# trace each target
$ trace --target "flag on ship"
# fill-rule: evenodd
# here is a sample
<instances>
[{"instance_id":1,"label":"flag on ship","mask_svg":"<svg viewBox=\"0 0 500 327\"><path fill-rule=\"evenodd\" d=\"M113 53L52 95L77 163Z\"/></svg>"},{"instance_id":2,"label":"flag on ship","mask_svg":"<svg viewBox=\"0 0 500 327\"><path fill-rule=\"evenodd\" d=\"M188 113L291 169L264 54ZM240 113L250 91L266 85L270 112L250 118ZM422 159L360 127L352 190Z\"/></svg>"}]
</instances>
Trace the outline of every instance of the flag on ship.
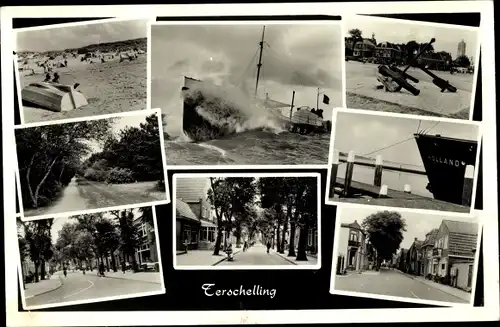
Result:
<instances>
[{"instance_id":1,"label":"flag on ship","mask_svg":"<svg viewBox=\"0 0 500 327\"><path fill-rule=\"evenodd\" d=\"M330 100L330 98L326 95L324 93L323 98L323 103L328 105Z\"/></svg>"}]
</instances>

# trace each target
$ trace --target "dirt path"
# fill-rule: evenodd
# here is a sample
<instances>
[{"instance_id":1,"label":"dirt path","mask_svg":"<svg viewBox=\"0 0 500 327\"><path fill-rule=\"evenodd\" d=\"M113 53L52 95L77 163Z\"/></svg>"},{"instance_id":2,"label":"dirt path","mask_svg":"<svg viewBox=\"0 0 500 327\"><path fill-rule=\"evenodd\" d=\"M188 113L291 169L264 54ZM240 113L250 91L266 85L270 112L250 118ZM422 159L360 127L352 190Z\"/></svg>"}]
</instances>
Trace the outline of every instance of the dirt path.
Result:
<instances>
[{"instance_id":1,"label":"dirt path","mask_svg":"<svg viewBox=\"0 0 500 327\"><path fill-rule=\"evenodd\" d=\"M159 192L154 190L155 182L143 182L128 184L119 184L121 185L108 184L73 178L69 185L65 188L60 197L49 206L33 210L24 210L24 217L30 217L42 215L58 214L62 213L104 208L165 200L167 199L165 192Z\"/></svg>"}]
</instances>

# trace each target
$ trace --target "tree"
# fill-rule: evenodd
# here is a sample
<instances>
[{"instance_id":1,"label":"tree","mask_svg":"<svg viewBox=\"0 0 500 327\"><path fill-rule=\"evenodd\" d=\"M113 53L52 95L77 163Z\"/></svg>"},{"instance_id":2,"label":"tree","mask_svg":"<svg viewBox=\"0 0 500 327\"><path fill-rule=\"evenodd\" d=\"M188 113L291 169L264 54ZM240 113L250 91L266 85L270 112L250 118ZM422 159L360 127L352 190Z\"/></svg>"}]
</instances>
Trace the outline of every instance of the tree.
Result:
<instances>
[{"instance_id":1,"label":"tree","mask_svg":"<svg viewBox=\"0 0 500 327\"><path fill-rule=\"evenodd\" d=\"M362 32L362 31L356 28L352 29L351 28L348 32L350 36L349 38L352 42L352 49L354 52L356 44L361 41L363 41Z\"/></svg>"},{"instance_id":2,"label":"tree","mask_svg":"<svg viewBox=\"0 0 500 327\"><path fill-rule=\"evenodd\" d=\"M136 262L135 253L136 249L140 246L140 239L139 232L137 228L134 223L135 216L133 210L134 209L125 209L121 211L111 211L110 213L114 215L118 221L118 225L120 238L119 249L122 252L124 261L127 261L127 257L132 257L132 268L134 272L138 272L137 260Z\"/></svg>"},{"instance_id":3,"label":"tree","mask_svg":"<svg viewBox=\"0 0 500 327\"><path fill-rule=\"evenodd\" d=\"M24 206L36 208L50 202L60 191L63 185L67 185L75 173L75 166L81 161L81 157L91 150L88 141L93 140L98 141L111 132L111 119L69 123L54 125L40 126L16 130L16 142L22 194Z\"/></svg>"},{"instance_id":4,"label":"tree","mask_svg":"<svg viewBox=\"0 0 500 327\"><path fill-rule=\"evenodd\" d=\"M317 178L311 177L303 177L297 180L297 187L300 192L297 198L297 206L299 213L298 212L296 224L300 227L296 261L307 261L307 242L309 230L317 224L318 214L317 208L318 204L317 183Z\"/></svg>"},{"instance_id":5,"label":"tree","mask_svg":"<svg viewBox=\"0 0 500 327\"><path fill-rule=\"evenodd\" d=\"M287 199L287 186L283 177L266 177L264 178L260 178L258 183L260 194L261 207L265 209L273 209L275 214L276 240L277 251L280 253L284 253L283 243L279 240L283 239L286 232L286 225L284 221L286 214L283 207L286 203ZM283 237L280 238L280 226L283 225Z\"/></svg>"},{"instance_id":6,"label":"tree","mask_svg":"<svg viewBox=\"0 0 500 327\"><path fill-rule=\"evenodd\" d=\"M53 255L51 239L51 228L53 223L53 219L46 219L44 220L38 220L24 223L25 229L25 238L28 245L28 253L35 266L35 282L39 281L38 274L38 270L41 266L40 275L42 281L45 277L45 262L49 260Z\"/></svg>"},{"instance_id":7,"label":"tree","mask_svg":"<svg viewBox=\"0 0 500 327\"><path fill-rule=\"evenodd\" d=\"M459 67L465 67L467 68L471 66L471 64L470 59L466 56L459 56L455 61L455 65Z\"/></svg>"},{"instance_id":8,"label":"tree","mask_svg":"<svg viewBox=\"0 0 500 327\"><path fill-rule=\"evenodd\" d=\"M211 188L207 191L208 199L214 209L217 220L218 226L216 241L213 254L218 256L222 240L222 232L224 228L229 233L228 227L229 228L235 214L241 214L246 211L247 206L254 202L254 200L256 193L256 186L253 178L243 177L244 178L239 177L237 178L210 178Z\"/></svg>"},{"instance_id":9,"label":"tree","mask_svg":"<svg viewBox=\"0 0 500 327\"><path fill-rule=\"evenodd\" d=\"M364 219L361 226L366 230L370 242L376 250L377 255L376 266L376 270L379 270L383 259L391 259L393 254L397 251L403 239L403 232L406 231L406 223L405 221L398 212L380 211L369 216Z\"/></svg>"},{"instance_id":10,"label":"tree","mask_svg":"<svg viewBox=\"0 0 500 327\"><path fill-rule=\"evenodd\" d=\"M110 266L108 259L108 256L111 256L111 264L112 268L116 273L117 269L114 253L117 249L119 247L120 237L115 225L110 219L105 218L101 218L96 222L95 226L96 230L95 244L102 263L103 261L103 257L106 258L106 266L109 272Z\"/></svg>"},{"instance_id":11,"label":"tree","mask_svg":"<svg viewBox=\"0 0 500 327\"><path fill-rule=\"evenodd\" d=\"M22 279L23 283L23 290L25 287L25 279L24 277L26 272L24 270L24 263L26 259L29 255L29 251L28 244L23 234L23 226L24 228L22 221L19 217L16 217L17 231L18 244L20 256L21 264L21 273L23 277Z\"/></svg>"}]
</instances>

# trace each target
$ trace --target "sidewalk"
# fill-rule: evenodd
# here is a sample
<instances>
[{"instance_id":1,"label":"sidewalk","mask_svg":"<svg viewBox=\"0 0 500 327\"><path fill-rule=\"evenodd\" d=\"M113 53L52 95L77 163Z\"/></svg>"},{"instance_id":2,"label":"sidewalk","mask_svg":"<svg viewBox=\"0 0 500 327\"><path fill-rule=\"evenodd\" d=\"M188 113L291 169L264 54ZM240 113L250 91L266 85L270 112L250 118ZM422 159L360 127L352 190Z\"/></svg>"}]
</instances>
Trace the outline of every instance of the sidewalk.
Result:
<instances>
[{"instance_id":1,"label":"sidewalk","mask_svg":"<svg viewBox=\"0 0 500 327\"><path fill-rule=\"evenodd\" d=\"M26 299L43 294L53 291L61 287L63 283L61 278L57 275L53 275L50 279L41 280L37 283L26 283L24 293Z\"/></svg>"},{"instance_id":2,"label":"sidewalk","mask_svg":"<svg viewBox=\"0 0 500 327\"><path fill-rule=\"evenodd\" d=\"M278 253L277 251L273 251L271 252L281 257L291 263L295 265L308 266L313 266L317 264L318 262L317 256L307 255L307 261L297 261L296 262L295 257L289 257L287 256L288 252L287 249L284 254Z\"/></svg>"},{"instance_id":3,"label":"sidewalk","mask_svg":"<svg viewBox=\"0 0 500 327\"><path fill-rule=\"evenodd\" d=\"M417 280L424 284L428 285L439 290L443 292L461 299L465 301L470 302L471 298L471 293L466 292L457 288L456 288L446 285L441 284L428 280L421 276L416 276L404 273L398 270L398 272L399 272L407 277Z\"/></svg>"},{"instance_id":4,"label":"sidewalk","mask_svg":"<svg viewBox=\"0 0 500 327\"><path fill-rule=\"evenodd\" d=\"M158 272L140 272L134 273L130 271L127 271L124 273L120 271L115 272L111 271L109 272L105 272L105 277L117 279L121 279L137 281L145 282L150 283L161 284L161 274Z\"/></svg>"},{"instance_id":5,"label":"sidewalk","mask_svg":"<svg viewBox=\"0 0 500 327\"><path fill-rule=\"evenodd\" d=\"M212 266L217 264L227 259L227 255L221 249L218 256L213 255L213 250L191 250L186 253L176 255L176 262L177 266ZM239 249L234 249L233 254L234 255L240 252L243 248L237 248Z\"/></svg>"}]
</instances>

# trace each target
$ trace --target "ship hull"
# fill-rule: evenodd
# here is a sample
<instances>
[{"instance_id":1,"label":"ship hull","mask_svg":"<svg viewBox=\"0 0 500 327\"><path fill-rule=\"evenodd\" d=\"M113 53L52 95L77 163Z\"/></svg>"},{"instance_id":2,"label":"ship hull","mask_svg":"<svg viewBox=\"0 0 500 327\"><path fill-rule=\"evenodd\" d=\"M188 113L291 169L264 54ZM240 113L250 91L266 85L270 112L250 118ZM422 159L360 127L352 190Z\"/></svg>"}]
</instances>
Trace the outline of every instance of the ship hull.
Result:
<instances>
[{"instance_id":1,"label":"ship hull","mask_svg":"<svg viewBox=\"0 0 500 327\"><path fill-rule=\"evenodd\" d=\"M429 182L431 191L435 199L457 204L462 204L462 195L464 184L466 166L471 165L475 168L478 148L478 144L476 141L456 139L437 136L416 134L415 138L426 172Z\"/></svg>"},{"instance_id":2,"label":"ship hull","mask_svg":"<svg viewBox=\"0 0 500 327\"><path fill-rule=\"evenodd\" d=\"M220 121L228 120L232 113L237 114L237 110L232 109L232 108L212 95L203 94L204 82L193 78L185 77L183 91L183 131L192 141L199 142L223 138L237 133L237 129L233 125L227 124L221 124ZM273 120L284 129L295 132L299 132L303 131L309 133L313 132L318 133L322 133L327 131L323 125L317 126L309 124L300 124L303 122L291 120L274 110L270 109L270 113L274 114ZM225 113L217 119L218 124L214 124L200 114L198 110L199 106L210 107L212 103L215 106L219 107L220 111Z\"/></svg>"}]
</instances>

